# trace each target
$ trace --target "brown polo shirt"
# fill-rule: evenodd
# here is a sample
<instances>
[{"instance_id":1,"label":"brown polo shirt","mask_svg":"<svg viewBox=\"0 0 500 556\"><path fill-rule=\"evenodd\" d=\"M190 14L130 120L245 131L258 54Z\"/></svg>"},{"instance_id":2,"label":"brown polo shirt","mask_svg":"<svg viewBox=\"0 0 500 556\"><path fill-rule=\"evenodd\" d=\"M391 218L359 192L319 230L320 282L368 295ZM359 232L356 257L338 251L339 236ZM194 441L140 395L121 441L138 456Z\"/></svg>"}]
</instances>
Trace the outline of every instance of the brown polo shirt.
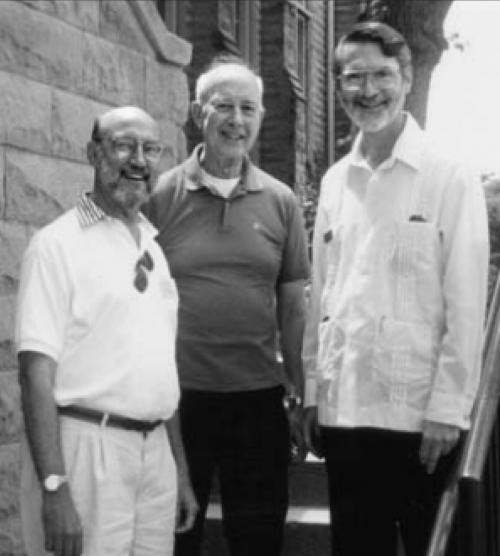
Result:
<instances>
[{"instance_id":1,"label":"brown polo shirt","mask_svg":"<svg viewBox=\"0 0 500 556\"><path fill-rule=\"evenodd\" d=\"M177 354L181 387L197 390L227 392L267 388L283 382L282 371L276 361L276 288L279 283L308 278L309 268L304 229L300 208L290 188L246 161L241 180L227 200L201 183L201 170L198 160L200 145L187 161L162 175L145 212L159 230L158 240L166 256L180 296Z\"/></svg>"}]
</instances>

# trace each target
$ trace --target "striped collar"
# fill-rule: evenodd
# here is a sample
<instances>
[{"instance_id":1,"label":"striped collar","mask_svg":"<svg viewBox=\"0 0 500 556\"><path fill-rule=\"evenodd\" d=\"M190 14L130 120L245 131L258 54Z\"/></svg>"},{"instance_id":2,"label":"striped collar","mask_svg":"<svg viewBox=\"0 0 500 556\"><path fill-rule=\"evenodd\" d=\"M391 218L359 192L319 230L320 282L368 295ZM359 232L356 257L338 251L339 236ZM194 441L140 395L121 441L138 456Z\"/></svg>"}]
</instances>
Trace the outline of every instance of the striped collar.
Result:
<instances>
[{"instance_id":1,"label":"striped collar","mask_svg":"<svg viewBox=\"0 0 500 556\"><path fill-rule=\"evenodd\" d=\"M92 226L100 221L110 217L92 200L89 193L82 193L76 205L77 218L82 228L86 228ZM138 214L139 221L139 225L147 235L154 237L158 234L158 230L153 225L140 211Z\"/></svg>"},{"instance_id":2,"label":"striped collar","mask_svg":"<svg viewBox=\"0 0 500 556\"><path fill-rule=\"evenodd\" d=\"M106 213L92 201L89 193L82 193L76 206L77 216L79 223L83 228L91 226L106 217Z\"/></svg>"}]
</instances>

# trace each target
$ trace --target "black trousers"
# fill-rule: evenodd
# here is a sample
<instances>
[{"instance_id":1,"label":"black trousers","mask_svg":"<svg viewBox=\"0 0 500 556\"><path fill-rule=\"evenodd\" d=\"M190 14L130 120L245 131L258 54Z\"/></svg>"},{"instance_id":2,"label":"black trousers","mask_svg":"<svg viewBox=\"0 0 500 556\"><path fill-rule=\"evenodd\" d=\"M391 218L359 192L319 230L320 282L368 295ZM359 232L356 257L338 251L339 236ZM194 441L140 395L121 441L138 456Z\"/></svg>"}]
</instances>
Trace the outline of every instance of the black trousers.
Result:
<instances>
[{"instance_id":1,"label":"black trousers","mask_svg":"<svg viewBox=\"0 0 500 556\"><path fill-rule=\"evenodd\" d=\"M288 482L289 438L288 421L282 404L283 387L248 392L218 393L183 390L179 408L181 430L193 486L200 508L194 528L190 531L176 536L175 556L199 556L206 511L213 477L216 472L219 480L224 532L232 556L279 556L282 546L284 525L288 502Z\"/></svg>"},{"instance_id":2,"label":"black trousers","mask_svg":"<svg viewBox=\"0 0 500 556\"><path fill-rule=\"evenodd\" d=\"M328 477L331 517L332 556L396 556L398 526L405 548L406 556L425 556L441 494L456 463L459 450L458 446L448 455L440 459L434 473L429 475L419 460L421 434L398 432L366 428L350 429L323 427L322 432Z\"/></svg>"}]
</instances>

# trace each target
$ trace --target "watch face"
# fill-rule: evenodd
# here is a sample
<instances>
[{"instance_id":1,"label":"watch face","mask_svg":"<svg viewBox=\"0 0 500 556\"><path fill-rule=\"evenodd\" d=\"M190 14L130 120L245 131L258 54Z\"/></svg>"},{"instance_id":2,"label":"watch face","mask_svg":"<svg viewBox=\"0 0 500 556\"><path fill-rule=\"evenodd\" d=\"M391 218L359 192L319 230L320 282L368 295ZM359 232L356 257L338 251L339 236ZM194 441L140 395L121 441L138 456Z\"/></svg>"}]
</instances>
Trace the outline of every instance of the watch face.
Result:
<instances>
[{"instance_id":1,"label":"watch face","mask_svg":"<svg viewBox=\"0 0 500 556\"><path fill-rule=\"evenodd\" d=\"M56 491L59 487L65 480L65 478L58 475L50 475L45 478L44 482L44 486L47 491L52 492Z\"/></svg>"},{"instance_id":2,"label":"watch face","mask_svg":"<svg viewBox=\"0 0 500 556\"><path fill-rule=\"evenodd\" d=\"M291 395L287 395L283 398L283 402L284 408L288 411L293 411L296 407L301 406L302 402L301 398L298 396L294 394L289 394Z\"/></svg>"}]
</instances>

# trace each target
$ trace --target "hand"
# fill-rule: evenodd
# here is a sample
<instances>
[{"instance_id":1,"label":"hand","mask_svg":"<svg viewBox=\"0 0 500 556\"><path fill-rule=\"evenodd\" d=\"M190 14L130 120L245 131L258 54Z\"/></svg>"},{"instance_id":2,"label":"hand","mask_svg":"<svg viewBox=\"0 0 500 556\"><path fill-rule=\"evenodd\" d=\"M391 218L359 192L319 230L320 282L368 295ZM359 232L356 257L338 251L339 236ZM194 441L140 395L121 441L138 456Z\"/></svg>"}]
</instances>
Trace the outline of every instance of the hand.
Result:
<instances>
[{"instance_id":1,"label":"hand","mask_svg":"<svg viewBox=\"0 0 500 556\"><path fill-rule=\"evenodd\" d=\"M63 484L56 492L43 492L42 509L42 517L45 536L45 549L57 556L81 556L83 549L83 538L81 522L76 510L67 484Z\"/></svg>"},{"instance_id":2,"label":"hand","mask_svg":"<svg viewBox=\"0 0 500 556\"><path fill-rule=\"evenodd\" d=\"M194 524L199 507L190 482L188 475L184 473L178 473L178 495L176 513L176 533L183 533L191 529Z\"/></svg>"},{"instance_id":3,"label":"hand","mask_svg":"<svg viewBox=\"0 0 500 556\"><path fill-rule=\"evenodd\" d=\"M304 461L307 453L307 449L304 440L302 429L302 415L303 411L301 406L297 405L292 409L286 411L289 423L290 438L291 458L291 463L300 463Z\"/></svg>"},{"instance_id":4,"label":"hand","mask_svg":"<svg viewBox=\"0 0 500 556\"><path fill-rule=\"evenodd\" d=\"M303 428L303 435L307 449L312 452L315 456L320 458L324 456L319 425L318 420L317 407L313 406L304 409L302 424Z\"/></svg>"},{"instance_id":5,"label":"hand","mask_svg":"<svg viewBox=\"0 0 500 556\"><path fill-rule=\"evenodd\" d=\"M441 456L449 453L458 442L460 434L460 430L457 426L425 420L423 424L422 436L422 440L419 453L421 463L426 466L427 473L432 474L436 467L438 461Z\"/></svg>"}]
</instances>

